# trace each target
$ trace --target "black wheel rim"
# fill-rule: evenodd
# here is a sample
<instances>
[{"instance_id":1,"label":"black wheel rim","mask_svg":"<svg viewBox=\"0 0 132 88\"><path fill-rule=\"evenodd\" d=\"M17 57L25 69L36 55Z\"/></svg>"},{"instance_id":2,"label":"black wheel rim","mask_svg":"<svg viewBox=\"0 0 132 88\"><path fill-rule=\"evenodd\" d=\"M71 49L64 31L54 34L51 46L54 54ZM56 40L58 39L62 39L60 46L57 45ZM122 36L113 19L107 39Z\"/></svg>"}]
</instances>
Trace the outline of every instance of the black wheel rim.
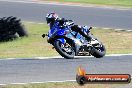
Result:
<instances>
[{"instance_id":1,"label":"black wheel rim","mask_svg":"<svg viewBox=\"0 0 132 88\"><path fill-rule=\"evenodd\" d=\"M69 55L74 55L74 50L71 44L67 43L63 44L60 42L59 43L60 49L64 52Z\"/></svg>"},{"instance_id":2,"label":"black wheel rim","mask_svg":"<svg viewBox=\"0 0 132 88\"><path fill-rule=\"evenodd\" d=\"M99 44L95 46L94 44L94 48L98 50L99 52L103 52L104 50L104 46L102 44Z\"/></svg>"}]
</instances>

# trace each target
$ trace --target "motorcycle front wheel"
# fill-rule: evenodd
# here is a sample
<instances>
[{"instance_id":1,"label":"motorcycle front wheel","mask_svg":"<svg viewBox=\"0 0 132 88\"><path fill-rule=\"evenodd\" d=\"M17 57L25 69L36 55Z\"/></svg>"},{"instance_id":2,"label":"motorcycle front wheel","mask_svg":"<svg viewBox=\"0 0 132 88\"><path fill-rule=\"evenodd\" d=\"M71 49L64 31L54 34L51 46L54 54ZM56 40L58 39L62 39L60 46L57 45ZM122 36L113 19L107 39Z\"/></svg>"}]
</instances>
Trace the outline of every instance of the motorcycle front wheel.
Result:
<instances>
[{"instance_id":1,"label":"motorcycle front wheel","mask_svg":"<svg viewBox=\"0 0 132 88\"><path fill-rule=\"evenodd\" d=\"M92 45L90 53L91 55L97 58L101 58L101 57L105 56L106 52L106 49L102 42L100 42L97 38L92 35L92 41L96 43L90 44Z\"/></svg>"},{"instance_id":2,"label":"motorcycle front wheel","mask_svg":"<svg viewBox=\"0 0 132 88\"><path fill-rule=\"evenodd\" d=\"M58 40L57 39L54 43L54 46L57 52L63 57L67 59L73 59L75 55L75 51L73 45L69 42L64 43L66 44L62 44L62 42Z\"/></svg>"},{"instance_id":3,"label":"motorcycle front wheel","mask_svg":"<svg viewBox=\"0 0 132 88\"><path fill-rule=\"evenodd\" d=\"M92 47L91 54L93 56L97 58L103 58L101 57L105 56L106 52L105 46L102 44L101 43L101 47L96 48L98 47Z\"/></svg>"}]
</instances>

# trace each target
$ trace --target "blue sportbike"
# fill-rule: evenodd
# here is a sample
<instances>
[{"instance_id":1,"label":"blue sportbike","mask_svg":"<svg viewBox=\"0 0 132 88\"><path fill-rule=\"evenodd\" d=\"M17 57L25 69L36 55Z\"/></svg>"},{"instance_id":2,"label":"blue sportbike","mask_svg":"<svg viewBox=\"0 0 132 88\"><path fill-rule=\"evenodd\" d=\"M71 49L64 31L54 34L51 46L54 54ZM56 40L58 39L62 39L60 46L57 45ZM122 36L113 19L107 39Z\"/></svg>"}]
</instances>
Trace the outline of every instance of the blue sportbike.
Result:
<instances>
[{"instance_id":1,"label":"blue sportbike","mask_svg":"<svg viewBox=\"0 0 132 88\"><path fill-rule=\"evenodd\" d=\"M105 46L96 38L90 33L91 26L89 29L87 26L83 26L82 29L83 32L88 34L91 38L92 39L87 39L78 32L71 30L71 27L75 24L71 21L67 21L69 22L66 22L64 26L58 26L57 22L49 31L48 34L43 34L43 39L46 35L47 37L48 44L49 42L56 50L61 56L67 59L71 59L75 57L76 56L91 56L91 55L97 58L100 58L104 56L106 52Z\"/></svg>"}]
</instances>

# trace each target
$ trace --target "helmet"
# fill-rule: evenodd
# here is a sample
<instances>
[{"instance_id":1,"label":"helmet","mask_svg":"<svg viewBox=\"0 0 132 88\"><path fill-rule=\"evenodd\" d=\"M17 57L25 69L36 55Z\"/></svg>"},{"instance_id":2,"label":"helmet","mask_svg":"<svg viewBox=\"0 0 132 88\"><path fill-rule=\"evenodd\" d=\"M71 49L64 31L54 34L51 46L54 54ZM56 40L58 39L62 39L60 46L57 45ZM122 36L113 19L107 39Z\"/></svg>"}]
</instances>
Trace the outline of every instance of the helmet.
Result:
<instances>
[{"instance_id":1,"label":"helmet","mask_svg":"<svg viewBox=\"0 0 132 88\"><path fill-rule=\"evenodd\" d=\"M56 20L58 19L58 15L55 13L49 13L51 14L47 14L46 17L47 24L52 23Z\"/></svg>"}]
</instances>

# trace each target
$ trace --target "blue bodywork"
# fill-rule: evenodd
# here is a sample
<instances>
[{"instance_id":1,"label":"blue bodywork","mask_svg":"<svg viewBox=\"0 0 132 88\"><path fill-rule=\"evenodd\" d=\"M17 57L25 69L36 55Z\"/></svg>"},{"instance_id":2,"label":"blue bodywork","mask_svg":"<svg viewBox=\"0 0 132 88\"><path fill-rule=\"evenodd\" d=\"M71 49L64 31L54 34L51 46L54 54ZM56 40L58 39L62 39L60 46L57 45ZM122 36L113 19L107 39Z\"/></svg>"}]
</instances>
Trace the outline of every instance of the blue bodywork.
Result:
<instances>
[{"instance_id":1,"label":"blue bodywork","mask_svg":"<svg viewBox=\"0 0 132 88\"><path fill-rule=\"evenodd\" d=\"M53 40L56 36L60 38L55 39L61 41L63 44L67 41L62 37L65 35L66 31L67 31L69 30L65 28L61 28L56 24L49 30L48 35L48 40L51 44L53 41Z\"/></svg>"},{"instance_id":2,"label":"blue bodywork","mask_svg":"<svg viewBox=\"0 0 132 88\"><path fill-rule=\"evenodd\" d=\"M72 26L68 25L64 26L66 27L62 27L58 26L58 23L55 23L51 29L49 30L48 35L48 42L52 44L53 46L53 42L57 40L61 41L61 43L65 44L66 42L66 38L67 38L73 41L74 44L77 49L78 50L81 45L78 44L84 44L85 42L85 38L81 35L79 35L81 34L71 30L70 31L71 27ZM87 32L88 28L84 26L83 28L82 26L82 31Z\"/></svg>"}]
</instances>

